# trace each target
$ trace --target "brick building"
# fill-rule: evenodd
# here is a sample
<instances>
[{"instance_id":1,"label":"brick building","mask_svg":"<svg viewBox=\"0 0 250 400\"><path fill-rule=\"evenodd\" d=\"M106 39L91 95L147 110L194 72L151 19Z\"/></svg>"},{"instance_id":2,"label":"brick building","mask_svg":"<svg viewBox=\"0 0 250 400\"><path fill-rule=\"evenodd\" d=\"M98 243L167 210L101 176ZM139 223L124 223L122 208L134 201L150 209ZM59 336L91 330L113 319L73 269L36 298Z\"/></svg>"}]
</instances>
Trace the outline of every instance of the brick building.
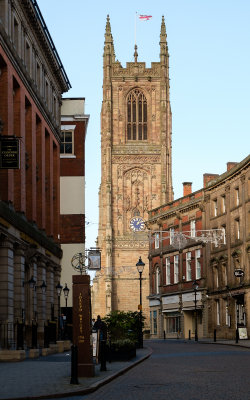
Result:
<instances>
[{"instance_id":1,"label":"brick building","mask_svg":"<svg viewBox=\"0 0 250 400\"><path fill-rule=\"evenodd\" d=\"M198 232L204 229L204 193L203 189L192 193L192 184L186 181L183 185L183 197L175 200L150 211L147 225L151 233L149 254L150 266L150 292L149 297L151 337L163 337L163 331L170 338L195 336L196 310L197 313L197 324L198 336L203 336L206 325L205 315L202 311L205 293L204 248L202 241L194 240ZM186 233L187 238L179 238L178 233ZM196 294L193 285L195 280L197 284ZM195 296L197 301L195 311Z\"/></svg>"},{"instance_id":2,"label":"brick building","mask_svg":"<svg viewBox=\"0 0 250 400\"><path fill-rule=\"evenodd\" d=\"M20 137L20 167L16 169L1 169L0 174L0 311L1 339L8 328L8 347L15 344L14 328L17 321L25 325L25 343L30 347L32 325L38 325L38 342L43 345L44 322L56 318L58 306L55 286L60 279L61 268L60 263L62 253L59 243L60 158L60 117L61 95L70 88L70 84L40 11L35 0L12 1L8 0L0 0L0 103L1 137Z\"/></svg>"},{"instance_id":3,"label":"brick building","mask_svg":"<svg viewBox=\"0 0 250 400\"><path fill-rule=\"evenodd\" d=\"M62 100L61 117L61 126L62 138L60 156L60 165L61 169L60 176L60 241L63 252L61 279L62 284L67 283L70 293L67 306L72 307L72 275L77 273L73 268L71 264L72 257L79 252L84 254L85 248L85 138L86 138L89 115L85 114L85 98L66 98Z\"/></svg>"},{"instance_id":4,"label":"brick building","mask_svg":"<svg viewBox=\"0 0 250 400\"><path fill-rule=\"evenodd\" d=\"M151 337L163 337L165 331L166 337L195 337L196 322L198 337L213 337L215 330L218 337L234 339L238 328L241 336L250 334L249 315L250 281L249 260L250 246L249 195L249 166L250 156L239 163L228 163L228 171L222 175L204 174L204 188L192 193L190 182L184 183L184 196L150 211L147 226L152 232L149 251L150 267L150 293L149 297L151 332ZM186 234L186 238L178 237L179 232ZM217 232L218 236L210 237L211 232Z\"/></svg>"},{"instance_id":5,"label":"brick building","mask_svg":"<svg viewBox=\"0 0 250 400\"><path fill-rule=\"evenodd\" d=\"M143 314L148 315L148 304L147 297L149 293L148 268L148 239L145 229L145 221L149 215L147 211L173 199L172 184L172 153L171 149L172 119L169 92L169 77L168 50L164 18L162 18L160 37L160 62L152 62L150 69L146 67L145 63L138 61L137 45L135 46L134 61L127 63L125 68L115 59L114 44L108 16L106 25L103 64L103 98L101 116L101 144L102 172L99 196L99 220L98 245L101 249L102 263L102 270L97 273L93 283L93 316L97 314L104 315L112 310L137 311L139 302L139 276L136 265L140 256L146 265L142 277Z\"/></svg>"}]
</instances>

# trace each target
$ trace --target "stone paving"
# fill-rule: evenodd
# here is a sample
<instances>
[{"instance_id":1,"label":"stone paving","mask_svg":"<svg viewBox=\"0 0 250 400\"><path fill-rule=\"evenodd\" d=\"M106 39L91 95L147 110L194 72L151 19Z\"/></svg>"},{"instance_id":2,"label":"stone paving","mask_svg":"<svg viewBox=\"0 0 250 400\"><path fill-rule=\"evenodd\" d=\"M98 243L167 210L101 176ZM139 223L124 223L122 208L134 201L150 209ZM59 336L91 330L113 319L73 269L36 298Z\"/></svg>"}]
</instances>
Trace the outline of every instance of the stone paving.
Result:
<instances>
[{"instance_id":1,"label":"stone paving","mask_svg":"<svg viewBox=\"0 0 250 400\"><path fill-rule=\"evenodd\" d=\"M0 362L0 399L17 399L22 400L45 398L61 397L66 394L83 394L91 392L128 370L150 356L151 350L146 345L143 349L137 349L137 354L135 358L129 361L106 363L107 371L100 371L100 365L95 365L95 377L89 378L78 378L79 384L77 385L70 384L71 371L70 352L60 353L36 359L29 359L19 362Z\"/></svg>"}]
</instances>

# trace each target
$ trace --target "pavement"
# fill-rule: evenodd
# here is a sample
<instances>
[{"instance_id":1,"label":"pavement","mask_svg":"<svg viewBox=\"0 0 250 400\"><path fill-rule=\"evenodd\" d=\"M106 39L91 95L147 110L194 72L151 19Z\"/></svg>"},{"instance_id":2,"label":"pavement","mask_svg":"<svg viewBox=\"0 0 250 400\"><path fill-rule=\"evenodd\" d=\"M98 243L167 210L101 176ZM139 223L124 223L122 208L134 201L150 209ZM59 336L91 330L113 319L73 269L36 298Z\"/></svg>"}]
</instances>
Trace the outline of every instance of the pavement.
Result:
<instances>
[{"instance_id":1,"label":"pavement","mask_svg":"<svg viewBox=\"0 0 250 400\"><path fill-rule=\"evenodd\" d=\"M71 356L70 352L60 353L52 355L40 357L36 359L29 359L19 362L0 362L0 400L10 400L49 399L53 399L65 397L85 395L92 392L126 372L146 359L151 356L150 340L144 340L144 349L137 349L136 357L128 361L106 363L107 371L100 371L100 364L95 365L95 376L90 378L84 378L78 377L79 384L70 384L71 372ZM208 344L221 344L250 348L250 340L241 340L237 343L232 340L218 340L215 342L211 339L199 339L199 343Z\"/></svg>"}]
</instances>

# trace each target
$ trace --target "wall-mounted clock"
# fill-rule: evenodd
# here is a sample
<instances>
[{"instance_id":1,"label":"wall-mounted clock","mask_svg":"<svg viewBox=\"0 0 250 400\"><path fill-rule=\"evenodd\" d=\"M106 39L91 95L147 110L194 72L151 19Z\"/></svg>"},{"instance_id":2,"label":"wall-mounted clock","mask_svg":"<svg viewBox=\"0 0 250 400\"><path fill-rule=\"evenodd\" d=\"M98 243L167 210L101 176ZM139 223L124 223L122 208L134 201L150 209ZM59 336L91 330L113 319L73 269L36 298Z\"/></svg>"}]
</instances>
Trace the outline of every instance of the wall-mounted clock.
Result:
<instances>
[{"instance_id":1,"label":"wall-mounted clock","mask_svg":"<svg viewBox=\"0 0 250 400\"><path fill-rule=\"evenodd\" d=\"M140 217L133 217L130 221L130 226L131 230L135 231L133 232L140 231L141 231L145 229L145 224L144 220Z\"/></svg>"}]
</instances>

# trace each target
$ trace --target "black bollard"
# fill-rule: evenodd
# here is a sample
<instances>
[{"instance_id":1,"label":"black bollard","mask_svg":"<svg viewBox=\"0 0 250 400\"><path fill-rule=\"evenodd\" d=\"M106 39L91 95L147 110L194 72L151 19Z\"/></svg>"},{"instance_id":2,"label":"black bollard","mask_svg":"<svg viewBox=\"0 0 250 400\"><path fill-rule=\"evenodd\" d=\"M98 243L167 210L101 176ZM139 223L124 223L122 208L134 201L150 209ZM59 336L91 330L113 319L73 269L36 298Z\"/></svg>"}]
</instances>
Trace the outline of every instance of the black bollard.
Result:
<instances>
[{"instance_id":1,"label":"black bollard","mask_svg":"<svg viewBox=\"0 0 250 400\"><path fill-rule=\"evenodd\" d=\"M216 342L216 329L214 329L214 342Z\"/></svg>"},{"instance_id":2,"label":"black bollard","mask_svg":"<svg viewBox=\"0 0 250 400\"><path fill-rule=\"evenodd\" d=\"M191 330L189 330L189 340L191 340Z\"/></svg>"},{"instance_id":3,"label":"black bollard","mask_svg":"<svg viewBox=\"0 0 250 400\"><path fill-rule=\"evenodd\" d=\"M71 348L71 377L70 384L79 384L78 379L78 349L77 345L72 345Z\"/></svg>"},{"instance_id":4,"label":"black bollard","mask_svg":"<svg viewBox=\"0 0 250 400\"><path fill-rule=\"evenodd\" d=\"M163 333L164 333L164 341L166 338L166 334L165 329Z\"/></svg>"},{"instance_id":5,"label":"black bollard","mask_svg":"<svg viewBox=\"0 0 250 400\"><path fill-rule=\"evenodd\" d=\"M101 340L100 343L100 361L101 365L100 367L100 371L104 371L108 370L106 368L106 340Z\"/></svg>"},{"instance_id":6,"label":"black bollard","mask_svg":"<svg viewBox=\"0 0 250 400\"><path fill-rule=\"evenodd\" d=\"M236 332L236 338L235 342L238 343L239 339L239 332L237 327Z\"/></svg>"}]
</instances>

